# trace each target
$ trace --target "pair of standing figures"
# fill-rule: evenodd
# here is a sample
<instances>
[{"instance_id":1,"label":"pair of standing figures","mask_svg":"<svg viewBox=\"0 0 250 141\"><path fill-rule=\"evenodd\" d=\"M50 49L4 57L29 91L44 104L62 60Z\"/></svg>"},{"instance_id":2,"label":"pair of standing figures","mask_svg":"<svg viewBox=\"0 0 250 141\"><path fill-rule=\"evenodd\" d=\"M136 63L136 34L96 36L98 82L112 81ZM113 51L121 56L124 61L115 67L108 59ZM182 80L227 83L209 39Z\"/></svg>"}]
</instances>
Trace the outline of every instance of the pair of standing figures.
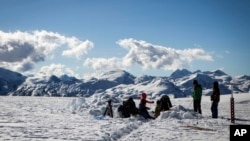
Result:
<instances>
[{"instance_id":1,"label":"pair of standing figures","mask_svg":"<svg viewBox=\"0 0 250 141\"><path fill-rule=\"evenodd\" d=\"M193 82L194 90L192 95L193 97L193 103L194 111L199 113L202 114L201 105L202 89L201 85L199 84L197 80L194 80ZM218 118L218 104L220 100L220 92L219 85L217 81L216 80L213 84L213 91L211 97L212 104L211 106L212 118Z\"/></svg>"}]
</instances>

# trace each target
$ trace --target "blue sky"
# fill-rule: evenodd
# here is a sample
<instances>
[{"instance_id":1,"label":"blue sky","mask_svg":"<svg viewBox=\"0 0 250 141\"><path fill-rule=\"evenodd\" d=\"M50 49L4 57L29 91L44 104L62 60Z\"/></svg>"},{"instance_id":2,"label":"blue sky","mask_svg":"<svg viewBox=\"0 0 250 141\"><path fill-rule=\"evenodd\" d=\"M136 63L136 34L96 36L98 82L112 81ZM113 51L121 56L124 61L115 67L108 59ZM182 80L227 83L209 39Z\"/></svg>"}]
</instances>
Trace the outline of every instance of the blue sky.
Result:
<instances>
[{"instance_id":1,"label":"blue sky","mask_svg":"<svg viewBox=\"0 0 250 141\"><path fill-rule=\"evenodd\" d=\"M188 0L160 0L156 1L148 0L103 1L99 0L4 0L0 2L0 49L0 66L6 68L24 73L32 73L59 74L66 73L81 77L86 74L90 74L93 72L102 72L111 69L124 69L135 75L140 75L144 74L151 75L168 76L176 69L185 68L192 71L198 70L209 71L220 69L231 75L240 75L245 74L250 75L249 55L250 51L250 2L246 0Z\"/></svg>"}]
</instances>

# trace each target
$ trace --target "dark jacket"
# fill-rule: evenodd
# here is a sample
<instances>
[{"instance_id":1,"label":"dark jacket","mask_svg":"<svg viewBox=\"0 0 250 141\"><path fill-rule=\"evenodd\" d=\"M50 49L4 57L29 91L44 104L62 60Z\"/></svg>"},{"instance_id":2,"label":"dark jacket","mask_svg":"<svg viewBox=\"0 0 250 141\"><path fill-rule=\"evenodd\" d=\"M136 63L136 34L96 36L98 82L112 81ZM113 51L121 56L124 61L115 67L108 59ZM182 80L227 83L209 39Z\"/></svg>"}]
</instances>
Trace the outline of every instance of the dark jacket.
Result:
<instances>
[{"instance_id":1,"label":"dark jacket","mask_svg":"<svg viewBox=\"0 0 250 141\"><path fill-rule=\"evenodd\" d=\"M220 100L220 90L218 89L213 89L213 92L211 96L211 101L214 101L219 102Z\"/></svg>"},{"instance_id":2,"label":"dark jacket","mask_svg":"<svg viewBox=\"0 0 250 141\"><path fill-rule=\"evenodd\" d=\"M219 85L217 81L216 80L213 84L213 92L211 96L211 101L219 102L220 100L220 92Z\"/></svg>"}]
</instances>

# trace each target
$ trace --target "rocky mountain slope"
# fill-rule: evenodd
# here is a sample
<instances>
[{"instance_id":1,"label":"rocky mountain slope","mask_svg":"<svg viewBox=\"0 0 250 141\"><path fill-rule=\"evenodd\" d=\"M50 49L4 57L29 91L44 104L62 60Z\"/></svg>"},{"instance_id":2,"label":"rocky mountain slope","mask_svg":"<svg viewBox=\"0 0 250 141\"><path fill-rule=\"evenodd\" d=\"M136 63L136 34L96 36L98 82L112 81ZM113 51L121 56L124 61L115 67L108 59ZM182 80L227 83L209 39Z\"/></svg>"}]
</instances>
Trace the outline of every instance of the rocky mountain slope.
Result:
<instances>
[{"instance_id":1,"label":"rocky mountain slope","mask_svg":"<svg viewBox=\"0 0 250 141\"><path fill-rule=\"evenodd\" d=\"M167 94L173 97L184 97L192 95L192 82L196 79L202 86L204 95L210 95L212 91L212 83L217 80L220 84L221 94L225 94L238 93L249 92L250 86L250 76L246 75L233 77L220 70L212 71L204 71L206 72L199 71L191 72L185 69L181 70L177 70L168 77L158 77L145 75L141 76L135 76L123 70L115 70L104 73L99 75L98 77L87 80L83 80L72 77L65 75L58 77L54 75L50 76L46 76L41 78L34 76L27 77L22 75L19 73L0 68L0 95L8 95L31 96L65 96L69 97L76 96L86 96L88 97L94 94L98 94L102 97L110 98L110 96L121 97L126 93L126 97L128 95L132 97L138 97L141 92L146 92L151 98L157 97L163 94Z\"/></svg>"}]
</instances>

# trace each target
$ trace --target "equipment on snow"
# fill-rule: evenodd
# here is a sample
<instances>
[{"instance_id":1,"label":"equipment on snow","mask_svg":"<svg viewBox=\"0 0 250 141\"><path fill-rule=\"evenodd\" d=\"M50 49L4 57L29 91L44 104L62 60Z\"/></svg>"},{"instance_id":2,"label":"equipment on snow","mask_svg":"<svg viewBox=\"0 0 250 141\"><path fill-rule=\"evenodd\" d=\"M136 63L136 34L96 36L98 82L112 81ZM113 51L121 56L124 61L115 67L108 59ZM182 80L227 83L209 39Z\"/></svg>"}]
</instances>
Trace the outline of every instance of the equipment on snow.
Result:
<instances>
[{"instance_id":1,"label":"equipment on snow","mask_svg":"<svg viewBox=\"0 0 250 141\"><path fill-rule=\"evenodd\" d=\"M113 118L112 102L111 104L111 102L113 101L109 100L107 106L103 115L104 117L107 113L107 115Z\"/></svg>"}]
</instances>

